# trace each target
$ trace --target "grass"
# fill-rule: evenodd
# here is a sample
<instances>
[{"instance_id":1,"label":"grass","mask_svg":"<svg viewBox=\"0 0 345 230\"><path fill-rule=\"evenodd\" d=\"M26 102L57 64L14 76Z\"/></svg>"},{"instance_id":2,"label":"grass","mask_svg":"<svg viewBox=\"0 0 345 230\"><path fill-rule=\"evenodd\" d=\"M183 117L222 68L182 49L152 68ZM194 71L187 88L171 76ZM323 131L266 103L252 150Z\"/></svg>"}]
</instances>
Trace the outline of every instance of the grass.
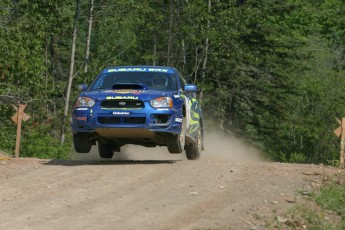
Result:
<instances>
[{"instance_id":1,"label":"grass","mask_svg":"<svg viewBox=\"0 0 345 230\"><path fill-rule=\"evenodd\" d=\"M271 229L300 229L323 230L340 230L345 229L345 175L340 173L340 172L332 177L333 179L325 182L321 188L306 199L304 204L297 204L283 217L276 217L276 219L267 223L267 227Z\"/></svg>"},{"instance_id":2,"label":"grass","mask_svg":"<svg viewBox=\"0 0 345 230\"><path fill-rule=\"evenodd\" d=\"M339 225L338 224L339 229L345 229L345 184L341 184L333 183L334 184L327 185L321 188L320 192L316 197L316 202L322 209L331 211L333 212L341 218Z\"/></svg>"}]
</instances>

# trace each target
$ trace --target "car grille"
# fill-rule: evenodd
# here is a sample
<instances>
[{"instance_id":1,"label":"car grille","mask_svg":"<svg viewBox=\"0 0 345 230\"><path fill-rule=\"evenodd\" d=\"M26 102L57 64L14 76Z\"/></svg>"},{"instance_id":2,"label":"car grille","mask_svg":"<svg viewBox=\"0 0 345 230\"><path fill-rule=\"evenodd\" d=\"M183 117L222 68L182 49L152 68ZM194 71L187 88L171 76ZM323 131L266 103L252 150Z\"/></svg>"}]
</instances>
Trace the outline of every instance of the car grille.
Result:
<instances>
[{"instance_id":1,"label":"car grille","mask_svg":"<svg viewBox=\"0 0 345 230\"><path fill-rule=\"evenodd\" d=\"M121 123L121 119L118 117L99 117L98 120L99 123L102 124L116 124Z\"/></svg>"},{"instance_id":2,"label":"car grille","mask_svg":"<svg viewBox=\"0 0 345 230\"><path fill-rule=\"evenodd\" d=\"M101 124L145 124L146 122L146 118L144 117L98 117L98 122Z\"/></svg>"},{"instance_id":3,"label":"car grille","mask_svg":"<svg viewBox=\"0 0 345 230\"><path fill-rule=\"evenodd\" d=\"M140 100L104 100L106 101L102 101L100 105L102 109L141 109L145 107L144 104L144 102Z\"/></svg>"},{"instance_id":4,"label":"car grille","mask_svg":"<svg viewBox=\"0 0 345 230\"><path fill-rule=\"evenodd\" d=\"M128 124L145 124L146 122L146 118L144 117L128 117L124 118L125 123Z\"/></svg>"}]
</instances>

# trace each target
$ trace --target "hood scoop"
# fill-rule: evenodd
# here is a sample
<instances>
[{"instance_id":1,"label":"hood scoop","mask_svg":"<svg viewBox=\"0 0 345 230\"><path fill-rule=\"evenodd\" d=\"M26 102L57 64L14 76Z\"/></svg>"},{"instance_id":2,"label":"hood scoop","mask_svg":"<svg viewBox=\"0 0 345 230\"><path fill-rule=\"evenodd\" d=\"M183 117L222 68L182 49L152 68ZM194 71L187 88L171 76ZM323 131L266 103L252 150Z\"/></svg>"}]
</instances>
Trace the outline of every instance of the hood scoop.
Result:
<instances>
[{"instance_id":1,"label":"hood scoop","mask_svg":"<svg viewBox=\"0 0 345 230\"><path fill-rule=\"evenodd\" d=\"M129 83L131 84L114 84L112 87L113 90L121 90L125 89L140 90L146 90L149 88L146 85L142 84L135 84Z\"/></svg>"}]
</instances>

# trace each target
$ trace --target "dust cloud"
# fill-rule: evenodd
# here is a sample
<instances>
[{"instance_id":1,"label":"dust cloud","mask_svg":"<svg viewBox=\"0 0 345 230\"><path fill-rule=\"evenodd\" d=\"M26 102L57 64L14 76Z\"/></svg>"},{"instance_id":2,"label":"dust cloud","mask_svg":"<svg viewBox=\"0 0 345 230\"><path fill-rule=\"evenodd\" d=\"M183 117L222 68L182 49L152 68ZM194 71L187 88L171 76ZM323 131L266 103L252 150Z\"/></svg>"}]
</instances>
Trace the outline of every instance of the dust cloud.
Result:
<instances>
[{"instance_id":1,"label":"dust cloud","mask_svg":"<svg viewBox=\"0 0 345 230\"><path fill-rule=\"evenodd\" d=\"M264 159L256 148L245 141L237 138L233 136L228 135L220 131L211 131L205 132L204 143L205 149L202 153L201 160L211 160L232 161L264 161Z\"/></svg>"},{"instance_id":2,"label":"dust cloud","mask_svg":"<svg viewBox=\"0 0 345 230\"><path fill-rule=\"evenodd\" d=\"M259 151L247 143L232 136L230 136L218 131L206 131L204 137L204 144L205 150L202 151L200 160L230 161L264 161ZM121 152L115 152L113 159L102 159L102 161L110 160L129 161L127 160L140 161L148 161L153 160L172 161L187 160L187 159L184 153L180 154L170 154L166 147L159 147L151 148L134 145L126 145L121 148ZM88 154L78 154L73 149L71 156L71 160L76 160L91 161L100 160L98 152L97 146L93 146L91 152Z\"/></svg>"}]
</instances>

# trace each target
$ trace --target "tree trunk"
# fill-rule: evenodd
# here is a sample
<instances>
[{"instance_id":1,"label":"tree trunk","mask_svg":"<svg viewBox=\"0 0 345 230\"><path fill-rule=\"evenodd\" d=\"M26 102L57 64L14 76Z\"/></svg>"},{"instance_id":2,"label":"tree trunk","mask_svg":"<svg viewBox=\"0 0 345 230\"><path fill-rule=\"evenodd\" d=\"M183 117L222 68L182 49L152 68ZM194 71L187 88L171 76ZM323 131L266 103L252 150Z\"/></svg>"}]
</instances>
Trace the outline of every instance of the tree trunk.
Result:
<instances>
[{"instance_id":1,"label":"tree trunk","mask_svg":"<svg viewBox=\"0 0 345 230\"><path fill-rule=\"evenodd\" d=\"M157 37L155 33L154 35L154 39L153 43L154 41L153 50L153 66L156 66L157 62L156 64L157 54Z\"/></svg>"},{"instance_id":2,"label":"tree trunk","mask_svg":"<svg viewBox=\"0 0 345 230\"><path fill-rule=\"evenodd\" d=\"M186 51L184 39L182 41L182 60L183 64L182 69L182 73L185 74L186 72L186 66L187 62L186 57Z\"/></svg>"},{"instance_id":3,"label":"tree trunk","mask_svg":"<svg viewBox=\"0 0 345 230\"><path fill-rule=\"evenodd\" d=\"M209 45L209 41L208 34L205 40L205 45L204 58L202 68L202 74L201 85L202 87L205 80L205 74L207 66L208 56ZM202 103L203 97L203 88L201 88L200 95L199 94L199 99L200 103ZM208 0L208 15L212 14L211 13L211 0ZM207 32L209 31L210 27L210 21L208 17L207 22Z\"/></svg>"},{"instance_id":4,"label":"tree trunk","mask_svg":"<svg viewBox=\"0 0 345 230\"><path fill-rule=\"evenodd\" d=\"M94 0L90 0L89 18L88 23L88 30L86 44L85 58L84 73L85 75L88 71L88 65L90 53L91 34L92 30L93 20L93 16Z\"/></svg>"},{"instance_id":5,"label":"tree trunk","mask_svg":"<svg viewBox=\"0 0 345 230\"><path fill-rule=\"evenodd\" d=\"M170 11L169 16L170 14L169 21L169 25L168 38L168 42L167 59L167 66L171 66L170 65L171 56L170 58L171 53L172 39L172 32L173 16L173 0L170 0Z\"/></svg>"},{"instance_id":6,"label":"tree trunk","mask_svg":"<svg viewBox=\"0 0 345 230\"><path fill-rule=\"evenodd\" d=\"M199 54L198 56L199 49L198 44L195 44L195 56L194 71L193 83L195 84L197 80L197 75L200 63L202 62L200 61L199 60Z\"/></svg>"},{"instance_id":7,"label":"tree trunk","mask_svg":"<svg viewBox=\"0 0 345 230\"><path fill-rule=\"evenodd\" d=\"M69 71L69 75L67 88L66 93L64 110L63 119L62 123L60 141L60 145L63 145L65 138L65 129L68 113L70 95L74 71L75 51L77 35L77 22L79 17L80 5L80 0L77 0L76 5L76 9L74 21L73 34L72 41L71 54Z\"/></svg>"}]
</instances>

